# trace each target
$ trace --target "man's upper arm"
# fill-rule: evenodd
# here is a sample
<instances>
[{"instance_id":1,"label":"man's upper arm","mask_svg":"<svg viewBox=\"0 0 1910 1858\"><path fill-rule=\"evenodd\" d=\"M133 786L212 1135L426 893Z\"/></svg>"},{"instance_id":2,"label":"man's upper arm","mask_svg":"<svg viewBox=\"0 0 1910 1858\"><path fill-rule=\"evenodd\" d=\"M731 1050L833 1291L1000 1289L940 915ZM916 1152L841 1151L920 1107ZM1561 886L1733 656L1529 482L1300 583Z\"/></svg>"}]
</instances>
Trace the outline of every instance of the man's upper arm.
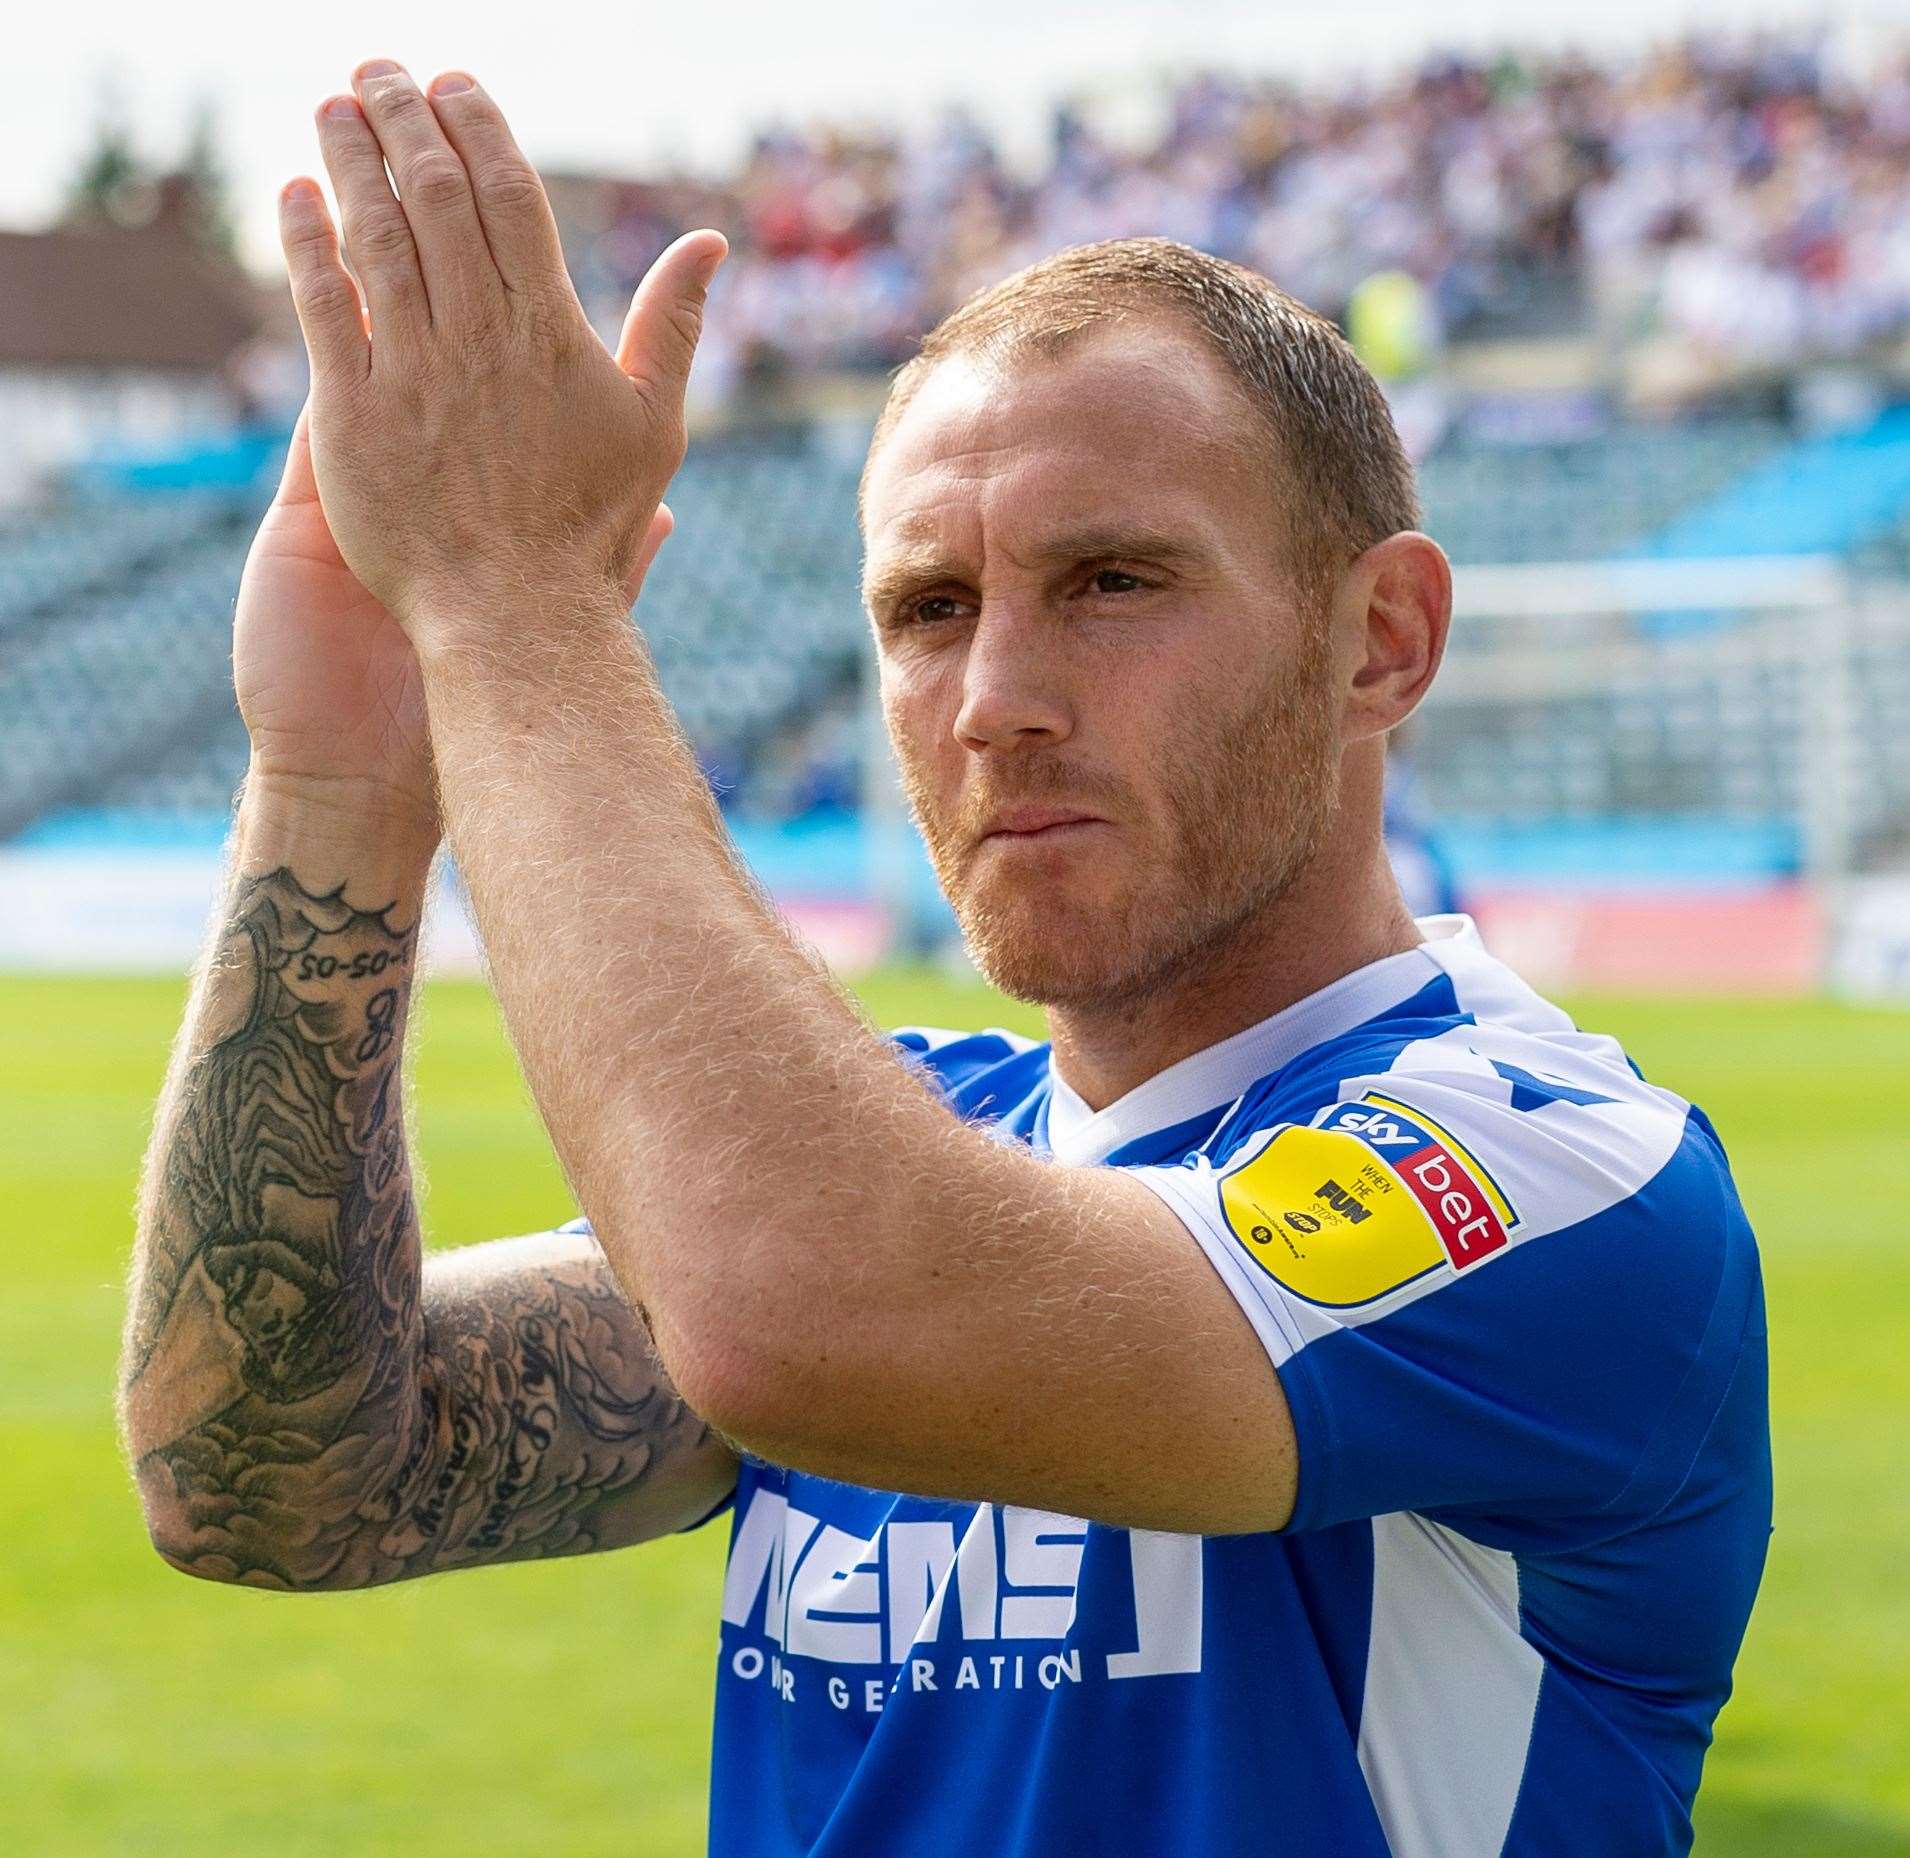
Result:
<instances>
[{"instance_id":1,"label":"man's upper arm","mask_svg":"<svg viewBox=\"0 0 1910 1858\"><path fill-rule=\"evenodd\" d=\"M1205 1533L1315 1526L1407 1509L1443 1516L1482 1534L1562 1542L1621 1527L1663 1501L1688 1468L1759 1314L1755 1251L1717 1147L1676 1101L1637 1085L1603 1095L1473 1056L1452 1074L1376 1075L1277 1089L1245 1102L1193 1166L1062 1168L963 1130L976 1178L962 1225L990 1239L949 1253L911 1305L846 1302L815 1399L738 1436L770 1458L843 1480L951 1497L985 1497L1133 1526Z\"/></svg>"},{"instance_id":2,"label":"man's upper arm","mask_svg":"<svg viewBox=\"0 0 1910 1858\"><path fill-rule=\"evenodd\" d=\"M719 1508L735 1485L735 1457L683 1403L656 1362L646 1333L588 1232L565 1230L462 1248L425 1259L417 1346L378 1353L349 1405L305 1417L309 1437L243 1403L198 1426L165 1449L163 1473L179 1518L163 1550L177 1568L208 1578L293 1591L349 1590L461 1567L614 1548L696 1524Z\"/></svg>"},{"instance_id":3,"label":"man's upper arm","mask_svg":"<svg viewBox=\"0 0 1910 1858\"><path fill-rule=\"evenodd\" d=\"M1674 1100L1615 1078L1606 1095L1490 1057L1473 1068L1352 1078L1321 1108L1267 1116L1192 1168L1143 1170L1147 1183L1178 1209L1279 1367L1300 1469L1293 1529L1411 1510L1447 1522L1496 1547L1562 1550L1618 1531L1655 1513L1680 1486L1721 1407L1745 1346L1761 1346L1762 1307L1754 1244L1714 1139Z\"/></svg>"},{"instance_id":4,"label":"man's upper arm","mask_svg":"<svg viewBox=\"0 0 1910 1858\"><path fill-rule=\"evenodd\" d=\"M970 1211L958 1240L905 1284L883 1274L837 1287L825 1330L781 1338L749 1401L716 1418L753 1456L839 1482L955 1500L991 1501L1134 1528L1208 1534L1279 1527L1292 1504L1293 1440L1279 1381L1249 1323L1172 1210L1121 1169L1058 1167L960 1129L972 1176L959 1190Z\"/></svg>"},{"instance_id":5,"label":"man's upper arm","mask_svg":"<svg viewBox=\"0 0 1910 1858\"><path fill-rule=\"evenodd\" d=\"M657 1360L644 1324L621 1291L595 1240L580 1222L558 1231L449 1251L427 1258L424 1277L423 1403L417 1437L392 1489L378 1557L397 1566L390 1579L455 1567L617 1548L694 1526L718 1511L735 1487L735 1455L683 1402Z\"/></svg>"}]
</instances>

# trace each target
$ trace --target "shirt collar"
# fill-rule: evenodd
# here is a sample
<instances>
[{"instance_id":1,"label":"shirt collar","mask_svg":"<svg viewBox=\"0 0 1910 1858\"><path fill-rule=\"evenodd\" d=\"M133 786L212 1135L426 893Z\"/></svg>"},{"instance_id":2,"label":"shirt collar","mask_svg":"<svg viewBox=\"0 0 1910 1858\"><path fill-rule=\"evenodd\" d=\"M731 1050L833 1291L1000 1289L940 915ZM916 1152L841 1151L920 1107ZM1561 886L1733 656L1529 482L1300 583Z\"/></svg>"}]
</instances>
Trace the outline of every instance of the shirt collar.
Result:
<instances>
[{"instance_id":1,"label":"shirt collar","mask_svg":"<svg viewBox=\"0 0 1910 1858\"><path fill-rule=\"evenodd\" d=\"M1423 944L1453 941L1479 943L1470 917L1454 915L1419 919L1422 945L1363 966L1277 1013L1173 1064L1096 1113L1050 1066L1051 1093L1047 1118L1047 1144L1056 1161L1071 1165L1095 1164L1130 1142L1236 1100L1252 1084L1312 1048L1353 1029L1411 997L1443 970Z\"/></svg>"}]
</instances>

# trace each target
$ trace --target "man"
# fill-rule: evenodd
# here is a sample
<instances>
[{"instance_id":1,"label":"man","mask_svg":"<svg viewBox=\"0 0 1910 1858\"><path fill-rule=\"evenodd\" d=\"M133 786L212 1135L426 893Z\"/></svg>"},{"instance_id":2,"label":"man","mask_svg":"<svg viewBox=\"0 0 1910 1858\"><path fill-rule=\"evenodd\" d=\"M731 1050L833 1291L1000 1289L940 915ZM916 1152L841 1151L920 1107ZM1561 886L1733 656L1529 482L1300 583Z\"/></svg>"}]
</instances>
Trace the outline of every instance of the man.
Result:
<instances>
[{"instance_id":1,"label":"man","mask_svg":"<svg viewBox=\"0 0 1910 1858\"><path fill-rule=\"evenodd\" d=\"M1685 1849L1700 1763L1758 1580L1769 1513L1762 1316L1755 1252L1710 1126L1494 963L1461 918L1413 924L1386 869L1380 826L1384 745L1437 668L1450 592L1377 391L1332 330L1245 272L1159 241L1084 248L1008 280L945 323L895 385L864 476L867 587L887 717L918 819L980 965L1051 1016L1048 1047L994 1033L871 1035L740 872L629 618L682 450L681 398L719 239L689 234L645 278L612 361L575 305L541 188L484 92L457 73L424 90L380 60L318 116L362 304L312 182L284 191L283 236L314 373L310 409L245 576L234 659L254 756L237 823L229 908L196 991L157 1122L129 1328L125 1420L154 1543L175 1566L215 1579L311 1590L625 1544L735 1508L723 1618L711 1847L716 1853L1661 1853ZM467 881L516 1048L588 1224L421 1261L398 1104L415 926L441 819Z\"/></svg>"}]
</instances>

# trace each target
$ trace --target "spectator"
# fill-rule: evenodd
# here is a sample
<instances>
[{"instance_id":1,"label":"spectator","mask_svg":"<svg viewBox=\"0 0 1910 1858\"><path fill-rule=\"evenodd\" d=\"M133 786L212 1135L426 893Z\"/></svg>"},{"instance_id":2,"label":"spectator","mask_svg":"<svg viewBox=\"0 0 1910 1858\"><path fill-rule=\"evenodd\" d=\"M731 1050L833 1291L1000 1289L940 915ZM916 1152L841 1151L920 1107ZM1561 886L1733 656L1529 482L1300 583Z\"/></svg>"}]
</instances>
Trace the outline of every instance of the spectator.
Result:
<instances>
[{"instance_id":1,"label":"spectator","mask_svg":"<svg viewBox=\"0 0 1910 1858\"><path fill-rule=\"evenodd\" d=\"M572 183L557 201L585 304L615 319L653 254L680 229L714 221L730 232L736 250L712 309L704 400L728 398L749 381L817 370L881 370L906 357L919 333L977 285L1059 245L1140 232L1176 237L1249 263L1313 306L1341 318L1362 282L1386 273L1424 291L1430 326L1458 335L1516 311L1548 279L1620 340L1662 334L1729 365L1789 364L1858 354L1910 330L1910 64L1900 55L1860 75L1840 68L1821 38L1702 39L1607 68L1579 56L1439 60L1380 88L1357 82L1308 89L1232 74L1198 73L1166 91L1156 138L1140 148L1114 146L1078 101L1057 106L1045 171L1016 180L974 118L952 111L914 135L781 126L764 132L730 182Z\"/></svg>"}]
</instances>

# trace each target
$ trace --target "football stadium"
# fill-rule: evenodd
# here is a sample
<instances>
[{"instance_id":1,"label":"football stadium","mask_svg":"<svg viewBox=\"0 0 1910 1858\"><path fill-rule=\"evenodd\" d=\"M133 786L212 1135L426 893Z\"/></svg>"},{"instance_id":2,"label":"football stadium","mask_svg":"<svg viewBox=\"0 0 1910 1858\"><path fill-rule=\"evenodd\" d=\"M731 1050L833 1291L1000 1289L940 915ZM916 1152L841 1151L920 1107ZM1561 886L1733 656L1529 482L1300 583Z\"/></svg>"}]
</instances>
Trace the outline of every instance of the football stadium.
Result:
<instances>
[{"instance_id":1,"label":"football stadium","mask_svg":"<svg viewBox=\"0 0 1910 1858\"><path fill-rule=\"evenodd\" d=\"M633 607L658 682L741 861L877 1028L1001 1029L1005 1071L1045 1035L1043 1010L983 979L891 747L865 589L866 460L896 373L958 305L1057 252L1154 239L1245 267L1333 324L1383 393L1451 576L1451 630L1437 684L1383 742L1385 848L1414 917L1470 916L1494 957L1709 1121L1756 1237L1768 1317L1771 1531L1690 1820L1703 1858L1910 1858L1910 461L1910 12L1673 32L1675 10L1583 43L1403 37L1393 52L1286 66L1272 37L1233 30L1222 62L1143 57L1095 82L1050 81L1018 125L982 98L840 102L752 115L721 158L642 146L587 166L475 59L540 173L581 313L613 352L634 292L681 236L712 226L727 239L687 386L688 450L666 493L675 524ZM756 1574L787 1613L750 1638L749 1530L778 1494L764 1481L728 1516L613 1555L587 1529L497 1567L423 1557L455 1579L298 1579L296 1558L199 1564L165 1544L117 1407L142 1167L190 983L224 894L235 803L255 748L234 693L234 606L309 393L311 320L257 211L299 168L253 174L205 114L180 152L104 104L48 200L0 231L0 1181L12 1281L0 1305L0 1851L26 1858L641 1853L956 1850L906 1819L910 1794L972 1793L969 1850L1230 1853L1227 1801L1124 1845L1015 1778L1024 1742L1149 1828L1148 1762L1180 1760L1155 1716L989 1720L1005 1769L923 1735L891 1745L877 1805L817 1806L811 1776L783 1773L804 1843L772 1844L722 1799L739 1744L811 1684L822 1727L757 1758L782 1773L844 1726L969 1688L1065 1698L1099 1658L1075 1506L1010 1478L983 1571L948 1503L891 1524L881 1607L863 1510L763 1543ZM418 1233L438 1253L574 1221L596 1176L546 1130L554 1098L512 1007L524 931L488 933L489 855L449 795L452 847L431 865L405 1083ZM1380 1750L1378 1623L1351 1689L1323 1662L1379 1808L1372 1835L1292 1834L1295 1854L1684 1850L1681 1805L1662 1844L1634 1843L1594 1750L1575 1753L1535 1672L1493 1839L1410 1799L1414 1739L1465 1762L1502 1704L1447 1674L1395 1676L1406 1753ZM320 1535L334 1515L294 1517L293 1474L323 1398L284 1365L266 1237L195 1281L252 1306L246 1397L284 1394L269 1446L221 1432L223 1514ZM1128 1667L1167 1687L1200 1670L1200 1537L1134 1511ZM1436 1153L1449 1223L1480 1205L1502 1281L1565 1238L1511 1245L1533 1189L1433 1113L1365 1093ZM1574 1318L1590 1331L1650 1322L1678 1291L1630 1233ZM1499 1058L1513 1113L1618 1116L1631 1087ZM1476 1536L1525 1582L1525 1640L1544 1594L1581 1581L1563 1548L1492 1525ZM1313 1522L1309 1425L1334 1428L1332 1382L1283 1373L1299 1430L1299 1521ZM1255 1666L1258 1625L1226 1626L1214 1558L1206 1571L1208 1671ZM1313 1692L1274 1690L1198 1708L1261 1712L1238 1748L1287 1740ZM1149 1645L1188 1591L1164 1545L1194 1540L1194 1663ZM1734 1578L1690 1557L1649 1576L1687 1614ZM1337 1174L1316 1193L1370 1233L1406 1214ZM1620 1688L1598 1657L1545 1643L1545 1685ZM1301 1137L1352 1155L1361 1123L1288 1112L1269 1148ZM923 1035L924 1072L969 1117L988 1107ZM1544 1843L1531 1795L1573 1788L1568 1843ZM897 1555L906 1530L929 1580L904 1632ZM418 81L468 54L450 30L415 37ZM1378 1620L1385 1513L1355 1515ZM310 111L382 44L304 73ZM399 1008L374 999L355 1063L381 1056ZM810 1481L889 1489L817 1446ZM1656 1397L1644 1366L1606 1373L1614 1408ZM477 1543L494 1543L527 1472L507 1471ZM1425 1196L1432 1267L1469 1261ZM956 1592L972 1656L936 1644ZM411 954L398 940L357 962L381 981ZM988 1492L922 1472L923 1500ZM747 1420L718 1426L762 1477ZM1454 1434L1502 1437L1454 1399ZM845 1649L867 1618L877 1677ZM148 1202L191 1162L165 1151ZM676 1316L643 1298L659 1352ZM347 935L390 914L358 898Z\"/></svg>"}]
</instances>

